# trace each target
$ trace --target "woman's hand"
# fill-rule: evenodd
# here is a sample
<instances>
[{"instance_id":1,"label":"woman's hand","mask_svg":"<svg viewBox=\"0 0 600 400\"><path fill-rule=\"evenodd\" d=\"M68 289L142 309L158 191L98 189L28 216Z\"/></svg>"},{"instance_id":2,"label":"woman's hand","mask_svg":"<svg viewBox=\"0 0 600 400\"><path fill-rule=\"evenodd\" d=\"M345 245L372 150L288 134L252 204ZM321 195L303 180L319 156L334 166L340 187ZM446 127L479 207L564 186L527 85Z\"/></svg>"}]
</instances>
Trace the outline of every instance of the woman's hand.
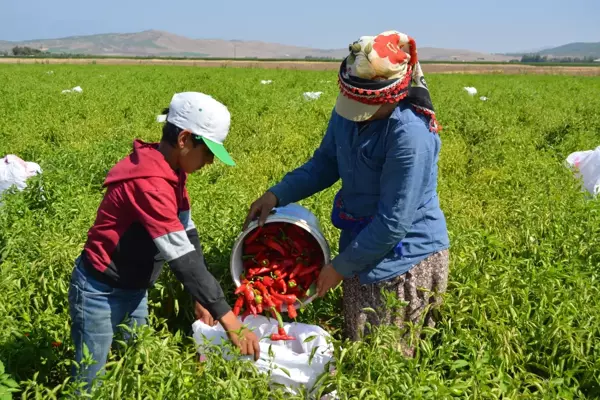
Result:
<instances>
[{"instance_id":1,"label":"woman's hand","mask_svg":"<svg viewBox=\"0 0 600 400\"><path fill-rule=\"evenodd\" d=\"M271 192L268 191L258 199L252 203L243 227L243 230L246 230L249 224L258 216L259 218L258 225L262 227L273 208L277 206L278 200L276 196Z\"/></svg>"},{"instance_id":2,"label":"woman's hand","mask_svg":"<svg viewBox=\"0 0 600 400\"><path fill-rule=\"evenodd\" d=\"M343 280L343 276L336 271L331 264L327 264L321 271L318 277L317 282L317 295L320 297L324 297L327 292L331 289L337 286Z\"/></svg>"}]
</instances>

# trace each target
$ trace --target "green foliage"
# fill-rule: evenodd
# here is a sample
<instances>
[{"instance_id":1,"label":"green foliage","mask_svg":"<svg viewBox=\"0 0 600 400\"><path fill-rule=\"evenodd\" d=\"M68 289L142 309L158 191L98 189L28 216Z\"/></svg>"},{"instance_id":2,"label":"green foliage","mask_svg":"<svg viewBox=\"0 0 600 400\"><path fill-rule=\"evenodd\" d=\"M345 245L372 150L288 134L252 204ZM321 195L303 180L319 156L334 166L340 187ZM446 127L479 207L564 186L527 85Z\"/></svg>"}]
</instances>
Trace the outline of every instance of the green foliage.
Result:
<instances>
[{"instance_id":1,"label":"green foliage","mask_svg":"<svg viewBox=\"0 0 600 400\"><path fill-rule=\"evenodd\" d=\"M427 330L414 359L406 360L393 349L394 330L381 328L363 343L340 342L341 288L312 304L298 318L303 322L322 325L335 335L336 372L322 375L320 390L336 389L342 399L435 399L458 398L491 399L591 399L600 397L600 297L598 279L600 256L600 205L585 195L562 162L571 151L595 148L600 134L600 79L574 77L435 75L428 78L443 131L439 192L452 240L450 284L437 328ZM129 152L134 137L156 142L161 134L155 117L167 106L174 92L188 90L205 91L226 104L232 112L232 129L226 144L239 165L232 169L217 162L189 178L193 215L211 268L229 294L233 286L228 271L228 257L250 203L288 170L308 159L321 140L336 96L335 72L187 68L183 67L53 66L52 76L43 65L0 67L0 155L11 153L42 165L44 175L30 180L28 190L5 195L0 213L0 354L8 374L19 383L22 398L75 398L76 388L68 379L73 355L67 297L70 274L102 197L102 181L112 165ZM248 362L225 362L217 351L203 365L197 362L195 348L189 336L193 313L189 298L170 272L164 271L157 286L150 290L151 327L141 329L135 342L112 352L107 376L94 398L245 399L292 398L281 389L269 390L267 377L260 376ZM329 222L330 205L338 185L302 202L317 215L335 252L338 233ZM463 86L474 86L489 98L485 103L465 94ZM305 103L301 93L316 90L325 92L319 100ZM80 95L62 95L60 90L78 85L85 89ZM273 79L273 85L260 85L260 79Z\"/></svg>"},{"instance_id":2,"label":"green foliage","mask_svg":"<svg viewBox=\"0 0 600 400\"><path fill-rule=\"evenodd\" d=\"M5 369L3 364L0 360L0 400L10 400L12 397L12 393L18 392L19 385L7 374L5 373Z\"/></svg>"}]
</instances>

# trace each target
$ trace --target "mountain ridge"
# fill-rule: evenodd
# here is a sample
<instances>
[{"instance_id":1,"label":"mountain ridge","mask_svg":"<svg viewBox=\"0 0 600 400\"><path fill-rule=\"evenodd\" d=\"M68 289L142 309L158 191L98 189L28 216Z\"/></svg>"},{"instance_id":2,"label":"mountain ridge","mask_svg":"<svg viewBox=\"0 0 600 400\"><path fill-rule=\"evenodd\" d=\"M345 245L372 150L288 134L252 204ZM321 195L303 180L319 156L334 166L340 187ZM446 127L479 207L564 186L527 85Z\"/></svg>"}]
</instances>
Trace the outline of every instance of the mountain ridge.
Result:
<instances>
[{"instance_id":1,"label":"mountain ridge","mask_svg":"<svg viewBox=\"0 0 600 400\"><path fill-rule=\"evenodd\" d=\"M321 58L329 58L340 59L346 56L348 52L347 48L333 49L320 49L254 40L228 40L212 38L206 39L194 39L160 30L147 30L142 32L124 33L105 33L89 35L81 35L50 39L37 39L14 42L0 40L0 51L10 52L14 46L26 46L53 53L67 53L94 56L132 56L155 57L184 57L285 59ZM423 60L438 61L508 61L515 57L484 53L461 49L449 49L430 47L419 48L419 58Z\"/></svg>"}]
</instances>

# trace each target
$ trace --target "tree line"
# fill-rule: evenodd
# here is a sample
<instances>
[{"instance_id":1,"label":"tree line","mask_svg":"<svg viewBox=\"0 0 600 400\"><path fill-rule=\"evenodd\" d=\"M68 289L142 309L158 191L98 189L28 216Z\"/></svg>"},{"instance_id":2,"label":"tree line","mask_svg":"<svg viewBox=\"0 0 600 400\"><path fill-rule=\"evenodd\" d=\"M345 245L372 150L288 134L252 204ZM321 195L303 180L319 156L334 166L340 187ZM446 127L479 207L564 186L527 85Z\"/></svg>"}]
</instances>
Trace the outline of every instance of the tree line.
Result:
<instances>
[{"instance_id":1,"label":"tree line","mask_svg":"<svg viewBox=\"0 0 600 400\"><path fill-rule=\"evenodd\" d=\"M521 61L523 63L547 63L545 62L554 63L593 63L596 58L591 56L585 57L553 57L543 56L539 54L528 54L522 56Z\"/></svg>"}]
</instances>

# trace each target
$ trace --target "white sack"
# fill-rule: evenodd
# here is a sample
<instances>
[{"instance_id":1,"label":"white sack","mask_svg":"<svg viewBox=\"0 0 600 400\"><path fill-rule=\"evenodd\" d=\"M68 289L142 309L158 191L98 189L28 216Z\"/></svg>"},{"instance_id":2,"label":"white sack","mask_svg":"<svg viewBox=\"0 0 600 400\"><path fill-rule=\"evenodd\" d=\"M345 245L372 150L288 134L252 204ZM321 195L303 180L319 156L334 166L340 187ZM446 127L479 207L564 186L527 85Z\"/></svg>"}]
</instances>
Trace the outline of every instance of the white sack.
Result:
<instances>
[{"instance_id":1,"label":"white sack","mask_svg":"<svg viewBox=\"0 0 600 400\"><path fill-rule=\"evenodd\" d=\"M333 353L333 346L328 341L330 334L318 326L300 323L285 323L284 327L288 335L296 337L296 341L273 341L269 339L271 333L277 333L277 320L260 315L255 317L251 315L244 320L244 324L251 328L260 339L260 359L254 363L260 372L266 374L271 373L272 382L283 384L292 391L302 385L311 390L319 376L326 371L327 364L332 361ZM198 319L192 326L194 339L199 346L198 351L200 355L204 354L207 350L204 345L204 337L214 345L220 346L229 340L220 323L213 327L207 325ZM228 352L224 355L226 359L231 359L233 355ZM269 347L274 358L269 356ZM315 352L310 362L308 361ZM288 371L289 375L282 368Z\"/></svg>"}]
</instances>

